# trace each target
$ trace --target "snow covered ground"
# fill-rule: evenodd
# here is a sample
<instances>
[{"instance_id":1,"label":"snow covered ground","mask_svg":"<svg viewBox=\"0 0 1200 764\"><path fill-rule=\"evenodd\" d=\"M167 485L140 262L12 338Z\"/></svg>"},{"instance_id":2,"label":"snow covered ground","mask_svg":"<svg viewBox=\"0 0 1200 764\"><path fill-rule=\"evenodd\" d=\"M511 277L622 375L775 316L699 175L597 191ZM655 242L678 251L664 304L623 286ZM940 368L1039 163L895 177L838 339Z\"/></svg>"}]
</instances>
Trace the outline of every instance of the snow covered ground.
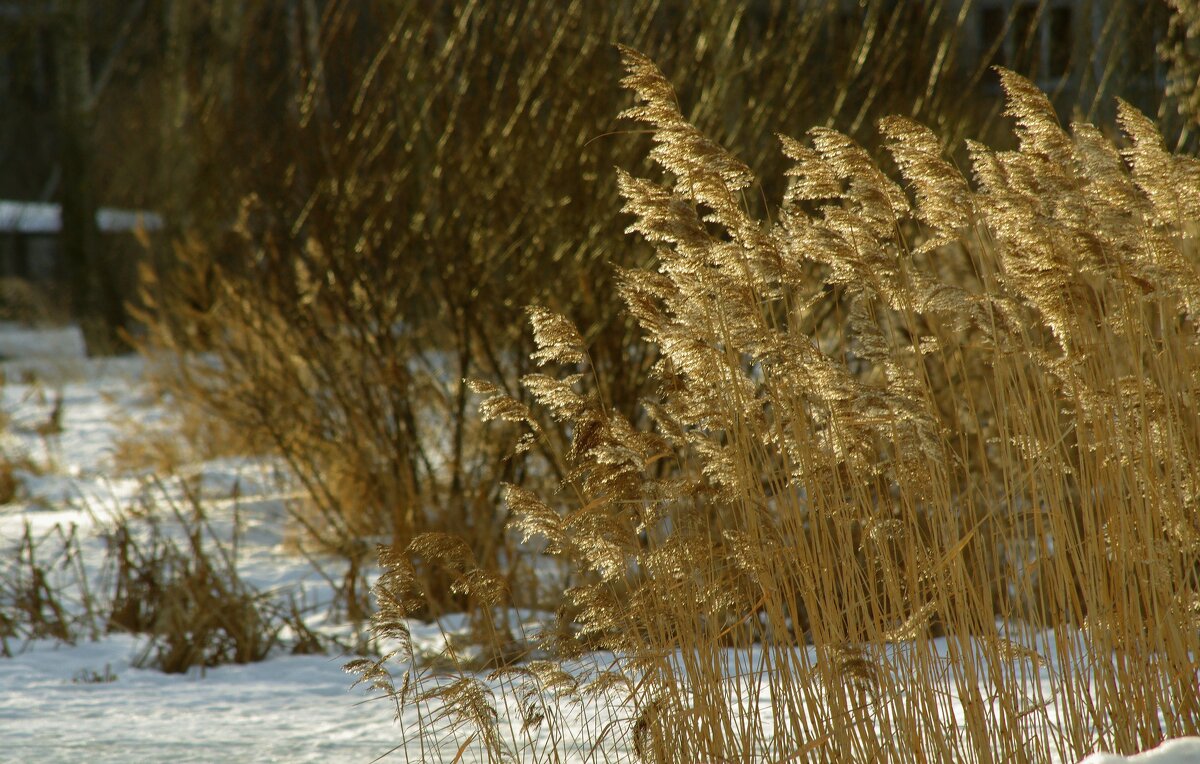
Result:
<instances>
[{"instance_id":1,"label":"snow covered ground","mask_svg":"<svg viewBox=\"0 0 1200 764\"><path fill-rule=\"evenodd\" d=\"M338 656L283 656L259 663L210 669L205 674L169 675L154 670L132 668L130 661L140 648L136 639L122 635L70 647L39 643L12 659L0 659L0 762L201 762L278 761L298 762L371 761L394 746L398 737L391 707L378 702L361 706L362 692L351 692Z\"/></svg>"},{"instance_id":2,"label":"snow covered ground","mask_svg":"<svg viewBox=\"0 0 1200 764\"><path fill-rule=\"evenodd\" d=\"M1121 764L1125 762L1140 764L1194 764L1200 761L1200 738L1193 737L1169 741L1150 751L1127 757L1102 753L1093 754L1085 759L1081 764Z\"/></svg>"},{"instance_id":3,"label":"snow covered ground","mask_svg":"<svg viewBox=\"0 0 1200 764\"><path fill-rule=\"evenodd\" d=\"M121 634L65 645L49 640L7 640L16 657L0 659L0 762L370 761L392 749L401 737L392 706L369 698L342 670L345 655L279 655L261 663L225 666L178 676L133 666L146 646L143 639ZM0 509L0 562L7 567L26 528L37 539L75 528L91 576L104 560L104 542L97 535L118 511L139 505L148 493L170 493L168 485L156 485L148 475L113 475L115 447L131 422L146 428L170 425L170 414L139 385L140 363L137 359L84 360L70 330L59 330L37 341L27 330L0 332L0 345L12 359L0 366L5 378L0 407L10 420L0 442L5 457L29 463L30 471L17 470L18 500ZM214 509L214 524L234 508L229 496L236 488L241 538L239 568L245 581L262 590L293 593L314 604L312 626L321 628L322 608L333 596L329 583L303 557L283 550L283 502L270 498L273 483L260 464L224 460L196 466L194 474ZM62 432L49 434L45 426L60 399Z\"/></svg>"},{"instance_id":4,"label":"snow covered ground","mask_svg":"<svg viewBox=\"0 0 1200 764\"><path fill-rule=\"evenodd\" d=\"M371 761L403 744L392 761L484 760L466 742L469 730L447 738L440 748L422 747L415 709L396 722L394 705L355 688L342 668L349 655L293 655L282 649L263 662L171 675L136 665L147 645L144 639L118 633L69 645L49 640L6 640L13 657L0 659L0 762ZM229 458L185 466L179 477L161 480L145 471L117 469L118 444L131 430L171 432L170 404L153 398L140 382L141 362L135 359L86 360L69 330L39 340L22 330L0 328L0 346L9 359L1 365L0 411L9 419L0 436L0 453L22 466L14 472L20 484L15 501L0 507L0 570L11 564L22 537L51 539L74 532L88 576L104 577L105 546L102 534L124 510L181 500L182 479L201 492L214 532L228 541L237 530L237 569L247 584L277 596L291 596L307 605L305 624L319 633L347 638L351 628L336 619L336 583L342 569L336 559L309 559L296 553L287 536L286 491L269 463ZM612 731L629 728L628 721L612 718L623 711L596 702L561 709L564 738L555 742L569 761L597 760L591 747L599 740L609 757L630 760L627 737ZM1085 764L1200 762L1200 738L1171 741L1156 751L1125 759L1098 753ZM506 708L499 693L501 736L517 744L522 760L540 759L549 741L536 732L522 732L518 711ZM445 647L443 630L461 626L452 620L437 626L413 624L413 639L416 650L434 654ZM47 427L58 407L60 428ZM768 721L770 708L759 708Z\"/></svg>"},{"instance_id":5,"label":"snow covered ground","mask_svg":"<svg viewBox=\"0 0 1200 764\"><path fill-rule=\"evenodd\" d=\"M66 537L76 540L89 581L105 580L105 535L121 515L157 506L164 518L158 530L181 540L184 531L171 523L168 506L187 507L184 486L200 493L207 515L207 528L229 547L236 527L237 572L255 590L303 603L306 626L321 635L353 643L354 628L339 619L337 587L346 566L340 559L298 554L286 503L295 494L268 461L228 458L185 465L171 478L119 466L120 442L131 434L171 433L174 413L142 384L143 363L137 358L87 359L72 330L57 330L39 339L31 330L0 326L0 348L7 351L1 365L0 410L7 425L0 429L0 454L16 466L17 498L0 508L0 576L15 564L21 539L32 538L50 559ZM0 644L15 655L0 659L0 762L226 762L275 761L368 762L391 752L396 761L452 761L469 732L447 735L436 743L417 737L417 709L409 709L398 722L394 705L354 683L342 667L354 654L293 655L281 646L264 662L170 675L138 665L148 649L147 639L123 634L83 636L72 645L49 639L2 638ZM412 624L412 642L417 653L432 657L444 652L447 636L467 628L452 616L438 625ZM609 719L594 706L581 708L569 731L583 759ZM73 592L78 585L69 566L57 565L49 572L53 583ZM522 739L518 712L505 725L511 737ZM529 751L548 743L526 735ZM467 749L462 761L483 760ZM58 427L49 427L58 408Z\"/></svg>"}]
</instances>

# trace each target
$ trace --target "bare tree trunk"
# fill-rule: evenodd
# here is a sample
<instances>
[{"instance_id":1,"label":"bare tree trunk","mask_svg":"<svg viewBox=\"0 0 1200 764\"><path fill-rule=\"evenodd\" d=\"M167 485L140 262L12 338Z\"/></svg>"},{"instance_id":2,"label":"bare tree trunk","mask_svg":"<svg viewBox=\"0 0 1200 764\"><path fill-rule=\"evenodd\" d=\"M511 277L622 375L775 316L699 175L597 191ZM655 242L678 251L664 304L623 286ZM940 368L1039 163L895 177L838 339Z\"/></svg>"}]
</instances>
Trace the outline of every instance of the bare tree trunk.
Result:
<instances>
[{"instance_id":1,"label":"bare tree trunk","mask_svg":"<svg viewBox=\"0 0 1200 764\"><path fill-rule=\"evenodd\" d=\"M320 38L321 20L315 0L302 0L303 4L305 53L307 61L308 77L307 87L304 94L302 110L317 116L327 123L330 118L326 78L323 58L320 48Z\"/></svg>"},{"instance_id":2,"label":"bare tree trunk","mask_svg":"<svg viewBox=\"0 0 1200 764\"><path fill-rule=\"evenodd\" d=\"M288 54L288 115L293 125L300 125L302 118L301 105L304 80L303 76L305 56L303 40L304 33L297 0L286 0L286 27Z\"/></svg>"},{"instance_id":3,"label":"bare tree trunk","mask_svg":"<svg viewBox=\"0 0 1200 764\"><path fill-rule=\"evenodd\" d=\"M102 278L96 215L97 205L93 165L94 106L92 97L87 15L89 3L85 0L60 0L57 9L56 59L58 74L59 151L62 173L59 194L62 216L58 278L68 286L72 311L82 325L89 347L108 347L113 338L111 321L115 318L112 303L116 298L111 292L109 279Z\"/></svg>"},{"instance_id":4,"label":"bare tree trunk","mask_svg":"<svg viewBox=\"0 0 1200 764\"><path fill-rule=\"evenodd\" d=\"M234 95L235 79L234 75L236 59L242 39L244 21L246 14L245 0L217 0L213 5L210 26L213 36L216 41L216 57L207 68L205 84L210 103L225 111L232 107Z\"/></svg>"},{"instance_id":5,"label":"bare tree trunk","mask_svg":"<svg viewBox=\"0 0 1200 764\"><path fill-rule=\"evenodd\" d=\"M173 233L177 234L188 227L189 200L195 166L186 131L190 102L187 73L191 27L191 0L164 0L164 25L166 32L162 103L163 107L160 178L165 216Z\"/></svg>"}]
</instances>

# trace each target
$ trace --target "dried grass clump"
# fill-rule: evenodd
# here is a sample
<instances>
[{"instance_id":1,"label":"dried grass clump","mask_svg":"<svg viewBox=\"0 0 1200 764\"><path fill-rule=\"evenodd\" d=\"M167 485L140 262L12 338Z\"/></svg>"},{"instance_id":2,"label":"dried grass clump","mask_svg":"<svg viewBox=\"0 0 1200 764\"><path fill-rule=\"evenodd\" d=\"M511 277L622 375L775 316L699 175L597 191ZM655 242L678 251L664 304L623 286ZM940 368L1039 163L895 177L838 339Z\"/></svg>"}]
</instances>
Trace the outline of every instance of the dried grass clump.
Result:
<instances>
[{"instance_id":1,"label":"dried grass clump","mask_svg":"<svg viewBox=\"0 0 1200 764\"><path fill-rule=\"evenodd\" d=\"M148 515L137 523L122 517L106 535L111 573L111 592L106 629L148 635L147 641L134 663L154 667L167 673L184 673L228 663L248 663L264 660L279 643L285 622L269 595L257 591L242 581L236 570L236 538L231 548L214 537L199 498L191 495L188 510L171 503L171 525L183 532L183 539L173 538L155 516Z\"/></svg>"},{"instance_id":2,"label":"dried grass clump","mask_svg":"<svg viewBox=\"0 0 1200 764\"><path fill-rule=\"evenodd\" d=\"M45 471L43 466L34 461L27 453L0 453L0 505L7 505L23 498L24 488L23 475L38 475Z\"/></svg>"},{"instance_id":3,"label":"dried grass clump","mask_svg":"<svg viewBox=\"0 0 1200 764\"><path fill-rule=\"evenodd\" d=\"M21 536L7 552L4 568L0 572L0 657L10 657L32 639L52 639L73 644L81 637L96 638L100 632L101 618L92 599L81 558L80 541L74 525L66 529L58 525L38 534L27 521ZM19 641L22 645L14 650L9 640Z\"/></svg>"},{"instance_id":4,"label":"dried grass clump","mask_svg":"<svg viewBox=\"0 0 1200 764\"><path fill-rule=\"evenodd\" d=\"M145 637L134 664L171 673L184 673L230 663L257 662L284 648L296 653L351 651L356 648L311 630L293 596L257 590L238 575L238 528L231 539L214 530L200 496L183 485L186 507L170 496L163 483L154 484L159 493L157 509L128 509L114 516L102 532L108 555L99 573L86 569L78 527L57 525L36 534L28 522L0 572L0 656L9 657L24 650L32 640L48 639L73 644L82 639L99 639L103 633L124 632ZM79 681L112 681L88 676Z\"/></svg>"},{"instance_id":5,"label":"dried grass clump","mask_svg":"<svg viewBox=\"0 0 1200 764\"><path fill-rule=\"evenodd\" d=\"M545 437L533 412L547 412L570 436L561 488L552 497L509 486L510 527L570 564L576 575L558 627L546 630L546 649L565 660L597 648L614 652L637 712L629 727L638 757L647 761L1038 761L1081 758L1096 747L1131 752L1200 730L1196 685L1200 670L1200 481L1200 275L1195 238L1200 211L1200 162L1168 152L1151 122L1127 104L1119 104L1120 145L1086 122L1062 129L1046 95L1016 73L1000 72L1018 145L1009 152L970 143L971 177L961 175L932 131L907 118L886 118L879 128L899 175L887 173L854 141L836 130L815 127L804 142L783 138L791 178L778 217L764 221L750 212L742 194L756 182L749 168L684 118L669 83L647 57L623 47L627 79L642 104L625 113L651 127L663 182L619 173L630 230L657 247L654 265L620 271L625 307L655 351L658 395L644 404L648 426L608 405L583 336L565 319L540 308L532 313L540 363L562 367L565 376L526 375L532 406L485 385L484 411L508 421L528 420L533 438Z\"/></svg>"}]
</instances>

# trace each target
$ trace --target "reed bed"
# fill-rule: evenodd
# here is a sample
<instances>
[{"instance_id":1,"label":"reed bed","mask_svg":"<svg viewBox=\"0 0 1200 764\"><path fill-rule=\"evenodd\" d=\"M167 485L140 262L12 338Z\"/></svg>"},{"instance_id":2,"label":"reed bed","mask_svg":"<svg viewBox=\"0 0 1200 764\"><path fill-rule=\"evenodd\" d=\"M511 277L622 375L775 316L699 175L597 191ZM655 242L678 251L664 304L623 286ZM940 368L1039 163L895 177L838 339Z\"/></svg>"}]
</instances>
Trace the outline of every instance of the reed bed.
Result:
<instances>
[{"instance_id":1,"label":"reed bed","mask_svg":"<svg viewBox=\"0 0 1200 764\"><path fill-rule=\"evenodd\" d=\"M1130 753L1200 729L1200 524L1197 509L1200 462L1197 219L1200 214L1200 163L1168 151L1150 119L1121 102L1117 138L1081 121L1063 129L1046 95L1014 72L1000 71L1017 148L1003 152L969 142L969 175L949 161L935 133L910 118L888 117L878 127L893 173L843 133L818 126L803 140L780 137L789 179L777 216L763 218L747 202L759 181L749 167L683 117L673 88L648 57L624 47L625 83L640 103L624 113L652 132L659 176L618 175L630 232L655 246L655 260L617 276L624 308L655 352L655 393L632 419L606 401L584 335L565 317L541 307L530 310L537 361L553 370L523 377L532 405L488 382L476 383L485 416L524 424L527 448L545 436L545 413L570 432L564 477L552 493L506 488L512 530L577 572L558 615L538 636L539 663L497 668L489 683L466 671L449 684L407 666L402 688L390 681L388 659L405 664L405 621L422 591L412 560L436 561L453 573L453 587L491 608L510 601L503 579L477 565L462 541L436 534L384 553L377 633L401 640L399 653L353 666L399 700L438 709L421 736L448 718L460 723L458 757L475 746L485 760L564 760L566 748L530 744L527 727L553 723L561 696L590 689L630 712L597 732L628 737L619 761L1075 761L1098 747ZM510 701L530 710L525 727L506 736L495 710ZM591 676L570 663L590 655L598 668Z\"/></svg>"},{"instance_id":2,"label":"reed bed","mask_svg":"<svg viewBox=\"0 0 1200 764\"><path fill-rule=\"evenodd\" d=\"M375 631L390 653L351 664L361 678L423 714L413 737L423 757L539 760L750 761L1071 761L1098 747L1131 752L1198 729L1200 566L1196 219L1200 210L1200 165L1182 150L1194 144L1193 2L1176 1L1162 51L1172 98L1129 90L1164 128L1122 100L1122 66L1165 4L1085 4L1109 56L1095 63L1079 39L1047 93L1012 71L963 64L960 42L979 33L956 3L829 2L431 3L359 4L342 0L325 5L248 3L225 38L219 76L179 76L181 108L196 115L197 132L171 136L190 157L180 168L194 225L175 232L174 251L144 271L139 314L165 390L236 433L247 449L277 453L303 490L291 516L308 540L351 561L345 592L357 603L371 545L383 541ZM475 651L451 647L435 671L413 654L407 623L458 609L468 614ZM1044 3L1012 5L996 44L1016 67L1033 67ZM618 56L639 104L612 123L627 96L613 85ZM539 632L523 630L512 608L555 610Z\"/></svg>"},{"instance_id":3,"label":"reed bed","mask_svg":"<svg viewBox=\"0 0 1200 764\"><path fill-rule=\"evenodd\" d=\"M999 104L986 52L967 62L960 42L978 33L954 3L822 2L637 0L628 3L476 2L371 4L340 0L323 5L299 1L285 15L274 2L224 3L196 16L214 43L189 53L196 70L163 83L190 121L174 120L168 132L184 159L172 165L163 198L180 208L172 248L144 271L139 318L147 330L143 344L161 362L163 387L200 412L191 419L224 421L252 451L281 454L307 495L295 508L297 523L324 550L353 550L384 537L402 546L429 531L466 532L474 555L520 590L533 575L503 532L508 516L496 510L506 481L541 491L565 475L569 433L548 416L531 448L506 460L521 433L507 423L480 424L463 379L481 378L530 405L534 399L517 381L535 369L522 311L532 303L571 317L587 340L592 375L608 406L642 425L641 399L654 392L656 353L615 299L615 268L643 268L655 258L651 243L622 235L621 198L612 165L654 178L646 129L614 121L627 96L616 86L617 40L646 51L672 73L695 124L755 168L767 166L776 152L770 130L799 133L815 124L841 130L867 146L880 144L873 123L892 112L926 121L961 156L964 136L995 137ZM1074 72L1054 98L1086 114L1124 83L1119 54L1100 72L1070 51ZM745 192L746 209L761 217L775 214L786 176L768 173ZM1101 27L1107 45L1144 20L1117 3ZM431 580L432 611L462 608L466 602ZM1030 45L1013 14L1005 28Z\"/></svg>"}]
</instances>

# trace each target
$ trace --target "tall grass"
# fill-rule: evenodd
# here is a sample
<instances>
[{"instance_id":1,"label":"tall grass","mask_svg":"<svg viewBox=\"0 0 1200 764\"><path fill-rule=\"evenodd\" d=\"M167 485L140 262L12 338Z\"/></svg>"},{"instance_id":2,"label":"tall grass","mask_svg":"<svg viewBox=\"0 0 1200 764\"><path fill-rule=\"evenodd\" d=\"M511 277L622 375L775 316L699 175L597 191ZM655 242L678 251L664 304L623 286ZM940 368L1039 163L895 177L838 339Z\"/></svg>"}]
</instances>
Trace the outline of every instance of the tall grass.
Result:
<instances>
[{"instance_id":1,"label":"tall grass","mask_svg":"<svg viewBox=\"0 0 1200 764\"><path fill-rule=\"evenodd\" d=\"M270 3L248 5L244 61L196 95L194 211L199 222L143 283L150 343L180 352L164 383L288 462L308 501L296 514L311 536L359 564L371 539L388 540L376 625L409 668L393 685L386 660L355 663L362 676L420 712L419 744L467 724L445 753L558 760L572 755L561 701L600 703L590 726L597 757L613 739L650 761L1038 761L1079 756L1097 746L1129 751L1196 729L1200 532L1197 521L1196 161L1167 151L1151 123L1126 104L1109 111L1124 55L1084 67L1082 43L1049 97L1013 73L1000 75L1007 101L989 90L990 69L955 65L963 38L977 33L954 3L863 3L735 3L463 3L293 4L284 24ZM485 650L445 682L421 677L405 619L464 607ZM623 95L610 85L614 39L651 53L681 85L677 92L647 59L625 48L635 126L612 124ZM1112 3L1097 25L1114 52L1146 26L1154 4ZM505 605L558 607L538 642L495 610ZM1190 48L1167 39L1176 99L1187 119ZM759 176L776 151L763 127L797 132L813 125L806 140L782 139L789 171ZM1119 116L1120 137L1081 121L1064 131L1051 104L1079 119ZM567 591L548 591L536 575L549 557L566 570ZM471 377L490 424L472 416ZM533 344L520 328L524 306L532 303ZM231 85L265 72L273 88ZM1179 2L1174 29L1181 36L1191 4ZM1005 101L1016 131L995 118ZM265 146L256 124L281 137Z\"/></svg>"},{"instance_id":2,"label":"tall grass","mask_svg":"<svg viewBox=\"0 0 1200 764\"><path fill-rule=\"evenodd\" d=\"M496 510L504 482L540 489L570 472L564 460L570 429L539 413L544 437L506 461L520 434L510 423L481 424L474 416L465 378L481 378L528 405L535 397L516 382L533 370L521 311L532 302L571 317L587 339L592 375L609 408L640 424L639 400L653 391L657 348L637 342L636 328L614 299L613 266L638 269L653 260L653 246L624 236L613 164L651 174L644 131L613 123L624 97L613 81L617 40L650 52L682 83L678 96L700 128L760 167L775 151L762 126L796 131L819 123L877 145L872 125L882 114L901 113L927 120L951 146L991 128L997 100L962 96L986 91L987 61L964 62L960 42L976 33L953 3L867 3L637 0L629 3L483 2L366 4L341 0L327 5L247 3L236 17L245 39L222 39L211 68L178 78L180 107L193 116L194 132L176 136L191 170L164 190L194 222L142 282L147 346L181 351L161 379L176 395L244 435L248 448L280 453L307 497L296 513L308 536L355 559L365 538L405 544L424 531L463 531L481 565L505 569L510 587L530 593L526 605L544 598L503 528L508 516ZM1121 77L1080 66L1075 88L1059 97L1080 109ZM741 189L747 210L764 216L784 189L781 175ZM445 582L430 580L437 607L462 607ZM826 300L811 322L838 324L842 318ZM1115 10L1104 34L1117 37L1125 16ZM233 17L211 18L214 31Z\"/></svg>"},{"instance_id":3,"label":"tall grass","mask_svg":"<svg viewBox=\"0 0 1200 764\"><path fill-rule=\"evenodd\" d=\"M655 394L633 418L607 401L585 338L566 318L541 308L531 312L538 361L560 371L523 377L533 408L492 384L479 384L485 415L525 423L534 440L546 436L538 413L547 413L570 434L563 479L553 494L507 487L512 529L568 563L578 576L542 646L559 668L595 648L616 656L594 682L623 688L632 712L622 727L638 759L649 761L1038 761L1079 758L1098 747L1129 752L1200 730L1200 524L1197 509L1200 463L1197 220L1200 215L1200 162L1168 151L1150 119L1121 102L1117 142L1086 122L1063 129L1047 97L1022 76L1000 72L1018 147L1002 152L971 142L969 177L948 160L935 132L905 117L878 123L894 175L845 134L818 126L803 141L781 138L789 180L778 215L763 219L746 201L758 181L748 166L684 118L670 83L648 58L625 47L626 85L641 103L625 113L650 130L663 180L618 173L631 231L657 248L654 263L619 272L623 306L655 353ZM489 761L532 750L542 760L560 760L565 748L535 749L522 732L505 739L493 709L524 685L461 680L394 690L375 663L356 666L399 697L473 725L458 754L477 743ZM380 586L380 632L401 636L419 586L399 547L383 558L391 570ZM504 593L445 537L418 537L411 552L454 561L458 587L497 605ZM553 706L552 681L532 695Z\"/></svg>"}]
</instances>

